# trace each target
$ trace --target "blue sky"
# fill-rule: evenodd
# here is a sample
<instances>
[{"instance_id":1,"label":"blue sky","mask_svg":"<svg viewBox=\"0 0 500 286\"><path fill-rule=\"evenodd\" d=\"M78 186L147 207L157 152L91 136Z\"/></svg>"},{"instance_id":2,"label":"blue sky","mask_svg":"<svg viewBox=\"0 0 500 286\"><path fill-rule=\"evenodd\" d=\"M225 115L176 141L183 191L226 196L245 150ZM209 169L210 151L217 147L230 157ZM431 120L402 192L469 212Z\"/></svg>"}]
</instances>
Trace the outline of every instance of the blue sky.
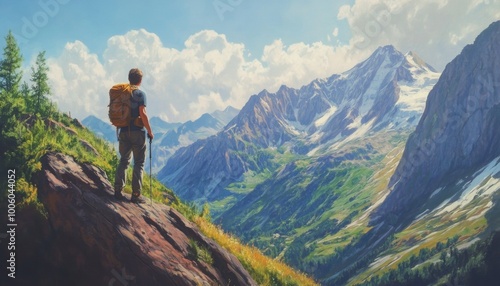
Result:
<instances>
[{"instance_id":1,"label":"blue sky","mask_svg":"<svg viewBox=\"0 0 500 286\"><path fill-rule=\"evenodd\" d=\"M319 0L315 1L289 0L266 1L262 0L177 0L170 1L150 0L139 1L94 0L4 0L0 13L0 35L5 36L10 29L17 39L25 60L24 80L29 81L30 68L38 52L45 50L50 70L49 77L52 93L51 98L63 112L69 112L80 120L91 114L106 120L107 92L112 84L126 81L126 74L131 67L139 67L146 73L142 87L148 95L149 114L173 122L180 122L196 119L204 113L224 109L228 104L241 109L250 96L264 89L274 92L283 84L297 88L317 78L323 78L345 71L366 58L379 46L391 44L403 53L414 51L430 64L441 71L466 45L472 43L477 35L500 17L500 0Z\"/></svg>"},{"instance_id":2,"label":"blue sky","mask_svg":"<svg viewBox=\"0 0 500 286\"><path fill-rule=\"evenodd\" d=\"M2 0L10 2L1 12L0 34L5 35L10 28L18 38L24 54L31 55L45 49L49 56L55 56L63 49L65 43L77 40L84 42L92 52L102 53L106 47L106 42L111 36L125 33L130 30L143 28L158 35L166 47L181 49L189 36L201 30L213 30L226 35L230 41L245 43L246 50L254 56L261 56L264 45L272 43L276 39L282 39L286 45L298 42L313 43L319 41L325 41L336 27L347 27L346 23L337 19L336 14L341 5L353 1L310 1L294 0L290 1L284 0L273 1L227 0L218 1L206 0L175 0L165 1L157 0L135 1L128 0L120 1L115 0L95 1L61 0ZM348 32L345 28L343 39L348 40Z\"/></svg>"}]
</instances>

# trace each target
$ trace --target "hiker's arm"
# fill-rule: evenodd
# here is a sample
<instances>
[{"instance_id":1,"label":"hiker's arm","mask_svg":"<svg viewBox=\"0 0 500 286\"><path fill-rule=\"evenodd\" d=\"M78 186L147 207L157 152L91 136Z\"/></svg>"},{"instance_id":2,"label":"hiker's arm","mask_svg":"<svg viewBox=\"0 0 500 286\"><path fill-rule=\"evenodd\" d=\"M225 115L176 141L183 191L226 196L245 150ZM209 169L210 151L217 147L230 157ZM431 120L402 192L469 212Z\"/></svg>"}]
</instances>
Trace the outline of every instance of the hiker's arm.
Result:
<instances>
[{"instance_id":1,"label":"hiker's arm","mask_svg":"<svg viewBox=\"0 0 500 286\"><path fill-rule=\"evenodd\" d=\"M147 131L150 138L152 139L154 138L154 134L153 134L149 123L149 119L146 112L146 108L144 105L140 105L142 106L139 106L139 113L142 121Z\"/></svg>"}]
</instances>

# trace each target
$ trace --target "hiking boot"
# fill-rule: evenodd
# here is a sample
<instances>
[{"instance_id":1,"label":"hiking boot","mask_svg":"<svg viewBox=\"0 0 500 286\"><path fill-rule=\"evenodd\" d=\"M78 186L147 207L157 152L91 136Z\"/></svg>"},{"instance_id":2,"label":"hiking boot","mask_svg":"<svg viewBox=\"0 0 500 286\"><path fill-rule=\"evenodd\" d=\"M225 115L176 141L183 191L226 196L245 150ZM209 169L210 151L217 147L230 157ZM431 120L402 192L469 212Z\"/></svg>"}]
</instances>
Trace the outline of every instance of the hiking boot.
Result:
<instances>
[{"instance_id":1,"label":"hiking boot","mask_svg":"<svg viewBox=\"0 0 500 286\"><path fill-rule=\"evenodd\" d=\"M126 199L124 195L123 195L121 191L116 192L115 190L114 197L115 199L120 200L124 200Z\"/></svg>"},{"instance_id":2,"label":"hiking boot","mask_svg":"<svg viewBox=\"0 0 500 286\"><path fill-rule=\"evenodd\" d=\"M146 200L139 194L132 194L130 201L133 203L140 204L146 203Z\"/></svg>"}]
</instances>

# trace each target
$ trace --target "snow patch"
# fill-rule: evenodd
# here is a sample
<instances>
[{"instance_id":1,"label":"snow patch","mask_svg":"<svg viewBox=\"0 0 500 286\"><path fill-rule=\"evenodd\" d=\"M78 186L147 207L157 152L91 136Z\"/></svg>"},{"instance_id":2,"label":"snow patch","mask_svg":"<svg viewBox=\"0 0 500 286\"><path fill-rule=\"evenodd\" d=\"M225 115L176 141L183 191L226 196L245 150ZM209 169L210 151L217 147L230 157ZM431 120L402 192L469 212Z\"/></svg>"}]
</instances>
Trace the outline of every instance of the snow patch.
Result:
<instances>
[{"instance_id":1,"label":"snow patch","mask_svg":"<svg viewBox=\"0 0 500 286\"><path fill-rule=\"evenodd\" d=\"M497 158L477 172L472 180L465 185L459 199L450 203L451 198L448 199L435 209L438 210L437 215L441 215L465 206L471 202L474 198L479 197L491 196L494 193L500 189L500 179L493 177L496 173L500 172L500 163Z\"/></svg>"},{"instance_id":2,"label":"snow patch","mask_svg":"<svg viewBox=\"0 0 500 286\"><path fill-rule=\"evenodd\" d=\"M314 122L314 126L319 127L320 127L326 124L327 121L334 115L337 110L337 107L333 106L331 106L331 108L324 113L321 117Z\"/></svg>"},{"instance_id":3,"label":"snow patch","mask_svg":"<svg viewBox=\"0 0 500 286\"><path fill-rule=\"evenodd\" d=\"M432 87L432 86L423 87L419 86L405 85L400 85L400 96L396 105L400 107L400 110L405 111L410 111L423 112L426 103L427 97Z\"/></svg>"},{"instance_id":4,"label":"snow patch","mask_svg":"<svg viewBox=\"0 0 500 286\"><path fill-rule=\"evenodd\" d=\"M340 142L337 142L339 143L333 145L334 148L337 148L340 144L344 144L354 140L362 137L368 133L371 129L373 126L376 119L376 118L373 119L366 123L362 125L361 124L361 118L357 118L350 126L352 125L353 127L357 125L357 122L359 122L359 125L355 132L350 135Z\"/></svg>"},{"instance_id":5,"label":"snow patch","mask_svg":"<svg viewBox=\"0 0 500 286\"><path fill-rule=\"evenodd\" d=\"M430 197L431 198L438 194L441 190L443 190L442 186L441 188L439 188L432 193Z\"/></svg>"}]
</instances>

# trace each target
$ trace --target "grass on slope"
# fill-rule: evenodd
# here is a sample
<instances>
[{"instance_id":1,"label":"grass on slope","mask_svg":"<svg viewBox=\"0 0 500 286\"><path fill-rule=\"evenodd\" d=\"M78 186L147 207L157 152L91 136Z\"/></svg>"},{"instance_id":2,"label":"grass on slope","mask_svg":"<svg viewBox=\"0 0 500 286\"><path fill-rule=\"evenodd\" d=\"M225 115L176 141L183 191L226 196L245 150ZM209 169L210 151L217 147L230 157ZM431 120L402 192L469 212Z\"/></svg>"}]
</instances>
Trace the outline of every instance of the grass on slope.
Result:
<instances>
[{"instance_id":1,"label":"grass on slope","mask_svg":"<svg viewBox=\"0 0 500 286\"><path fill-rule=\"evenodd\" d=\"M220 228L212 224L202 217L196 217L194 221L205 235L213 239L220 245L235 255L249 272L259 285L267 285L271 286L286 285L298 285L302 286L313 285L319 285L305 274L299 273L283 263L263 255L261 251L254 247L244 245L236 238L223 232Z\"/></svg>"},{"instance_id":2,"label":"grass on slope","mask_svg":"<svg viewBox=\"0 0 500 286\"><path fill-rule=\"evenodd\" d=\"M380 149L386 157L373 158L368 162L350 162L337 167L335 171L339 174L333 181L320 187L317 191L332 191L338 196L329 209L311 223L297 230L295 237L313 233L325 228L325 221L336 222L335 226L336 232L317 236L306 245L311 249L304 261L311 261L320 260L333 255L338 251L353 243L369 230L368 221L371 212L379 202L383 199L388 182L396 167L400 157L403 146L402 142L398 140L382 148L387 148L392 145L392 149Z\"/></svg>"},{"instance_id":3,"label":"grass on slope","mask_svg":"<svg viewBox=\"0 0 500 286\"><path fill-rule=\"evenodd\" d=\"M257 171L250 170L243 174L242 180L230 184L225 188L227 196L209 203L210 209L215 219L221 214L229 209L237 203L239 199L252 191L260 184L271 178L274 173L275 169L301 157L288 151L284 150L284 148L276 149L270 148L265 150L260 150L254 155L239 151L237 154L242 157L251 164L256 166L260 164L264 164L268 166ZM245 142L245 147L253 149L258 149L255 145L247 142Z\"/></svg>"},{"instance_id":4,"label":"grass on slope","mask_svg":"<svg viewBox=\"0 0 500 286\"><path fill-rule=\"evenodd\" d=\"M16 148L16 153L22 155L18 159L19 172L25 175L18 180L17 186L19 190L20 198L18 202L20 207L35 207L45 217L43 205L38 202L36 187L30 183L30 179L35 172L41 170L40 158L49 151L60 152L74 157L77 161L90 163L102 169L108 174L114 174L118 160L115 150L103 140L99 138L85 128L81 128L73 124L69 118L63 116L61 121L65 123L53 122L53 128L47 128L47 124L42 120L35 119L33 126L27 126L25 122L19 122L14 127L14 133L19 134L19 144ZM153 200L170 204L190 219L195 221L206 235L219 243L238 258L257 282L261 285L317 285L314 281L285 265L265 256L255 248L243 245L237 240L227 235L223 234L221 230L205 219L197 211L195 205L187 205L176 198L174 194L154 178L150 187L149 177L145 174L143 189L143 194L149 198L151 189ZM94 150L86 146L83 141L87 142ZM130 188L126 187L125 191L130 193ZM128 169L129 177L131 177L131 169ZM109 178L112 183L114 179L112 176Z\"/></svg>"}]
</instances>

